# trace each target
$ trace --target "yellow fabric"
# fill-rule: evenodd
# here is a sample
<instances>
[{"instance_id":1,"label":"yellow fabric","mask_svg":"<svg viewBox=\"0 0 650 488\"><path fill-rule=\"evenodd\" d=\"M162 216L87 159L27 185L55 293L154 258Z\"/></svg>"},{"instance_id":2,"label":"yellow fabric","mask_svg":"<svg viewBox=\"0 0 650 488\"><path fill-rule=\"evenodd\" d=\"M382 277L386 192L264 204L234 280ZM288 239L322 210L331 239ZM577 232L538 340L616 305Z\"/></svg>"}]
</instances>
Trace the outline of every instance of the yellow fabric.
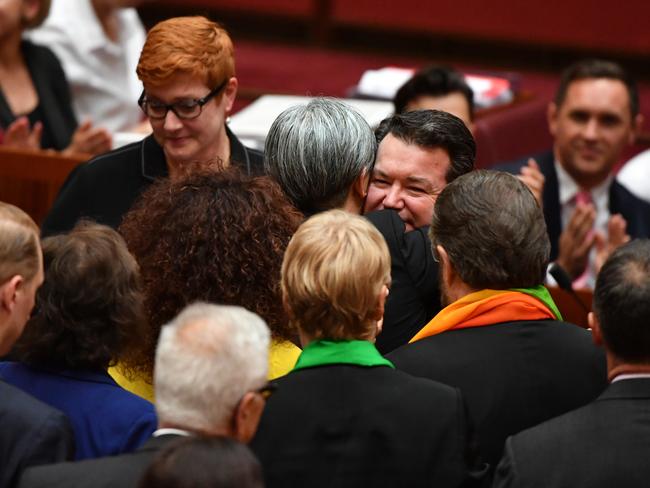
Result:
<instances>
[{"instance_id":1,"label":"yellow fabric","mask_svg":"<svg viewBox=\"0 0 650 488\"><path fill-rule=\"evenodd\" d=\"M134 380L130 380L123 375L120 370L119 363L117 366L108 368L108 372L113 379L123 388L153 403L155 399L153 385L140 378L135 378Z\"/></svg>"},{"instance_id":2,"label":"yellow fabric","mask_svg":"<svg viewBox=\"0 0 650 488\"><path fill-rule=\"evenodd\" d=\"M271 344L269 356L269 379L271 380L285 375L292 370L302 350L289 341L278 342L274 340ZM148 383L143 378L137 378L131 381L123 375L118 366L109 368L108 372L111 376L121 387L151 402L155 402L154 391L153 385Z\"/></svg>"},{"instance_id":3,"label":"yellow fabric","mask_svg":"<svg viewBox=\"0 0 650 488\"><path fill-rule=\"evenodd\" d=\"M278 341L273 340L270 347L269 362L269 381L285 375L291 371L295 365L297 360L301 353L301 349L296 346L292 343L288 341L276 342Z\"/></svg>"}]
</instances>

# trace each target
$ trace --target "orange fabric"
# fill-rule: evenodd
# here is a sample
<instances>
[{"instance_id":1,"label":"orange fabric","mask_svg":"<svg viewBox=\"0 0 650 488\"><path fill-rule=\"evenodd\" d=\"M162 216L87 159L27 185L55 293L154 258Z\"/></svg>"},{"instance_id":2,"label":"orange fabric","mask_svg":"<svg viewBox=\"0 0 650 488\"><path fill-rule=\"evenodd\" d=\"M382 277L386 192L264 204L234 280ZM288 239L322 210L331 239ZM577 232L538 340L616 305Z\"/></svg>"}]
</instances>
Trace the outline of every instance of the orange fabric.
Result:
<instances>
[{"instance_id":1,"label":"orange fabric","mask_svg":"<svg viewBox=\"0 0 650 488\"><path fill-rule=\"evenodd\" d=\"M504 322L524 320L532 320L555 319L553 312L536 298L521 292L505 290L484 290L469 294L444 308L408 342L413 342L448 330L482 326Z\"/></svg>"}]
</instances>

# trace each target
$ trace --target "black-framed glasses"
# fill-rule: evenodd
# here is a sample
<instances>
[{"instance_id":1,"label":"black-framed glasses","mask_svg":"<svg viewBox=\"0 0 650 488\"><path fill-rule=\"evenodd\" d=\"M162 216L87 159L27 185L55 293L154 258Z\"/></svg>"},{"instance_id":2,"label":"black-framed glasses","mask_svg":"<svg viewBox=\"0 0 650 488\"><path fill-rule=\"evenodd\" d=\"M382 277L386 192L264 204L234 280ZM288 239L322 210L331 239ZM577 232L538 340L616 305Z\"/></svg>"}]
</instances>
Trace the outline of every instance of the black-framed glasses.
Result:
<instances>
[{"instance_id":1,"label":"black-framed glasses","mask_svg":"<svg viewBox=\"0 0 650 488\"><path fill-rule=\"evenodd\" d=\"M180 100L171 104L167 104L153 100L148 100L143 90L138 102L138 104L146 115L151 119L160 120L165 118L170 109L178 118L187 120L196 118L201 114L203 106L220 92L225 86L228 81L227 77L223 82L204 97L197 99L190 99Z\"/></svg>"},{"instance_id":2,"label":"black-framed glasses","mask_svg":"<svg viewBox=\"0 0 650 488\"><path fill-rule=\"evenodd\" d=\"M272 382L267 382L265 385L255 391L259 394L265 399L263 400L268 400L271 396L277 389L277 384Z\"/></svg>"}]
</instances>

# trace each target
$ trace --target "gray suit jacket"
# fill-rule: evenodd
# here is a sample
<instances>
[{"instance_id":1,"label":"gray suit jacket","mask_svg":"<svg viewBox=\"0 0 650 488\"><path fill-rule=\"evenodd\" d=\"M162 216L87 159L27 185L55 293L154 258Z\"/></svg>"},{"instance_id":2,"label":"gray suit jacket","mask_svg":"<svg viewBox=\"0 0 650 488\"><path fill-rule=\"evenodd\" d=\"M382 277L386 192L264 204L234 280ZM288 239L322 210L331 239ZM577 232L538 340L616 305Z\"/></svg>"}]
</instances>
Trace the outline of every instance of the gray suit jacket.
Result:
<instances>
[{"instance_id":1,"label":"gray suit jacket","mask_svg":"<svg viewBox=\"0 0 650 488\"><path fill-rule=\"evenodd\" d=\"M137 487L140 478L153 459L154 455L168 442L180 436L174 435L164 435L157 437L152 437L139 449L132 453L84 461L62 463L36 467L25 471L20 481L19 488L119 488Z\"/></svg>"},{"instance_id":2,"label":"gray suit jacket","mask_svg":"<svg viewBox=\"0 0 650 488\"><path fill-rule=\"evenodd\" d=\"M646 487L650 484L650 465L648 458L650 443L650 379L627 379L612 384L592 403L508 438L504 451L504 456L497 469L494 486L499 488L536 487L553 488L557 487L592 488L623 486L627 488Z\"/></svg>"}]
</instances>

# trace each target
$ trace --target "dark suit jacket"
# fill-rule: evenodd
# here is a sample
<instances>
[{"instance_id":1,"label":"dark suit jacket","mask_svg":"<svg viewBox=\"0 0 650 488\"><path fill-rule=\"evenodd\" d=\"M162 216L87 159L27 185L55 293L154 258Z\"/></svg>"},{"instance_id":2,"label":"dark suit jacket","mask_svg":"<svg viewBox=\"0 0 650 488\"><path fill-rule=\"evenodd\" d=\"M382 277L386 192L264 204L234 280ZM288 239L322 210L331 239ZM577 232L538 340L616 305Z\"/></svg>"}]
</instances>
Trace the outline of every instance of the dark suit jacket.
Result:
<instances>
[{"instance_id":1,"label":"dark suit jacket","mask_svg":"<svg viewBox=\"0 0 650 488\"><path fill-rule=\"evenodd\" d=\"M52 145L43 147L61 150L67 147L76 128L77 122L72 107L69 86L60 63L52 51L46 47L33 44L28 41L23 41L21 45L22 52L39 99L39 105L42 110L44 131L48 131L52 139ZM16 119L16 115L12 112L1 90L0 91L0 126L5 129Z\"/></svg>"},{"instance_id":2,"label":"dark suit jacket","mask_svg":"<svg viewBox=\"0 0 650 488\"><path fill-rule=\"evenodd\" d=\"M67 178L42 226L42 235L46 236L70 231L81 217L91 218L97 222L117 229L124 215L131 208L138 197L157 179L168 177L168 167L162 148L151 135L141 141L133 143L99 156L75 168ZM246 173L254 176L263 174L263 153L244 147L232 132L226 127L231 147L231 161L233 165L240 168Z\"/></svg>"},{"instance_id":3,"label":"dark suit jacket","mask_svg":"<svg viewBox=\"0 0 650 488\"><path fill-rule=\"evenodd\" d=\"M500 488L510 487L543 488L567 487L578 488L600 488L622 486L627 488L646 487L650 485L650 465L648 458L650 439L650 379L628 379L611 384L603 394L593 403L525 431L507 440L503 459L497 470L494 486Z\"/></svg>"},{"instance_id":4,"label":"dark suit jacket","mask_svg":"<svg viewBox=\"0 0 650 488\"><path fill-rule=\"evenodd\" d=\"M559 186L554 164L554 157L552 152L545 153L529 156L536 160L545 178L543 197L543 207L548 232L551 244L551 260L556 260L559 249L559 238L562 230L561 215L561 206L559 200ZM627 223L627 232L633 238L650 238L650 204L636 197L619 183L615 179L610 186L609 197L610 214L620 213L625 219ZM529 157L515 162L497 166L493 168L517 174L522 166L526 165Z\"/></svg>"},{"instance_id":5,"label":"dark suit jacket","mask_svg":"<svg viewBox=\"0 0 650 488\"><path fill-rule=\"evenodd\" d=\"M44 404L12 386L0 381L0 488L14 488L22 471L28 467L71 459L74 453L74 440L72 430L66 417L60 412Z\"/></svg>"},{"instance_id":6,"label":"dark suit jacket","mask_svg":"<svg viewBox=\"0 0 650 488\"><path fill-rule=\"evenodd\" d=\"M477 428L482 457L493 466L500 460L505 438L515 433L590 402L606 387L606 365L603 352L594 346L589 332L574 325L556 321L522 321L449 331L423 339L398 349L387 356L397 368L416 376L428 378L459 388L463 393Z\"/></svg>"},{"instance_id":7,"label":"dark suit jacket","mask_svg":"<svg viewBox=\"0 0 650 488\"><path fill-rule=\"evenodd\" d=\"M180 436L174 435L164 435L157 437L152 437L138 450L129 454L82 461L55 464L33 468L25 471L20 481L19 488L136 488L142 475L153 459L156 453L170 441Z\"/></svg>"},{"instance_id":8,"label":"dark suit jacket","mask_svg":"<svg viewBox=\"0 0 650 488\"><path fill-rule=\"evenodd\" d=\"M486 468L477 458L460 393L456 390L437 383L411 377L388 367L363 367L351 365L329 365L295 371L278 380L278 390L268 401L256 436L250 445L264 467L266 488L319 487L436 487L471 486L483 478Z\"/></svg>"},{"instance_id":9,"label":"dark suit jacket","mask_svg":"<svg viewBox=\"0 0 650 488\"><path fill-rule=\"evenodd\" d=\"M383 355L406 343L441 310L438 281L438 267L433 258L430 241L428 237L428 226L405 233L405 225L395 210L382 210L365 215L377 228L386 240L391 256L391 272L392 284L385 306L383 329L376 341L376 347Z\"/></svg>"}]
</instances>

